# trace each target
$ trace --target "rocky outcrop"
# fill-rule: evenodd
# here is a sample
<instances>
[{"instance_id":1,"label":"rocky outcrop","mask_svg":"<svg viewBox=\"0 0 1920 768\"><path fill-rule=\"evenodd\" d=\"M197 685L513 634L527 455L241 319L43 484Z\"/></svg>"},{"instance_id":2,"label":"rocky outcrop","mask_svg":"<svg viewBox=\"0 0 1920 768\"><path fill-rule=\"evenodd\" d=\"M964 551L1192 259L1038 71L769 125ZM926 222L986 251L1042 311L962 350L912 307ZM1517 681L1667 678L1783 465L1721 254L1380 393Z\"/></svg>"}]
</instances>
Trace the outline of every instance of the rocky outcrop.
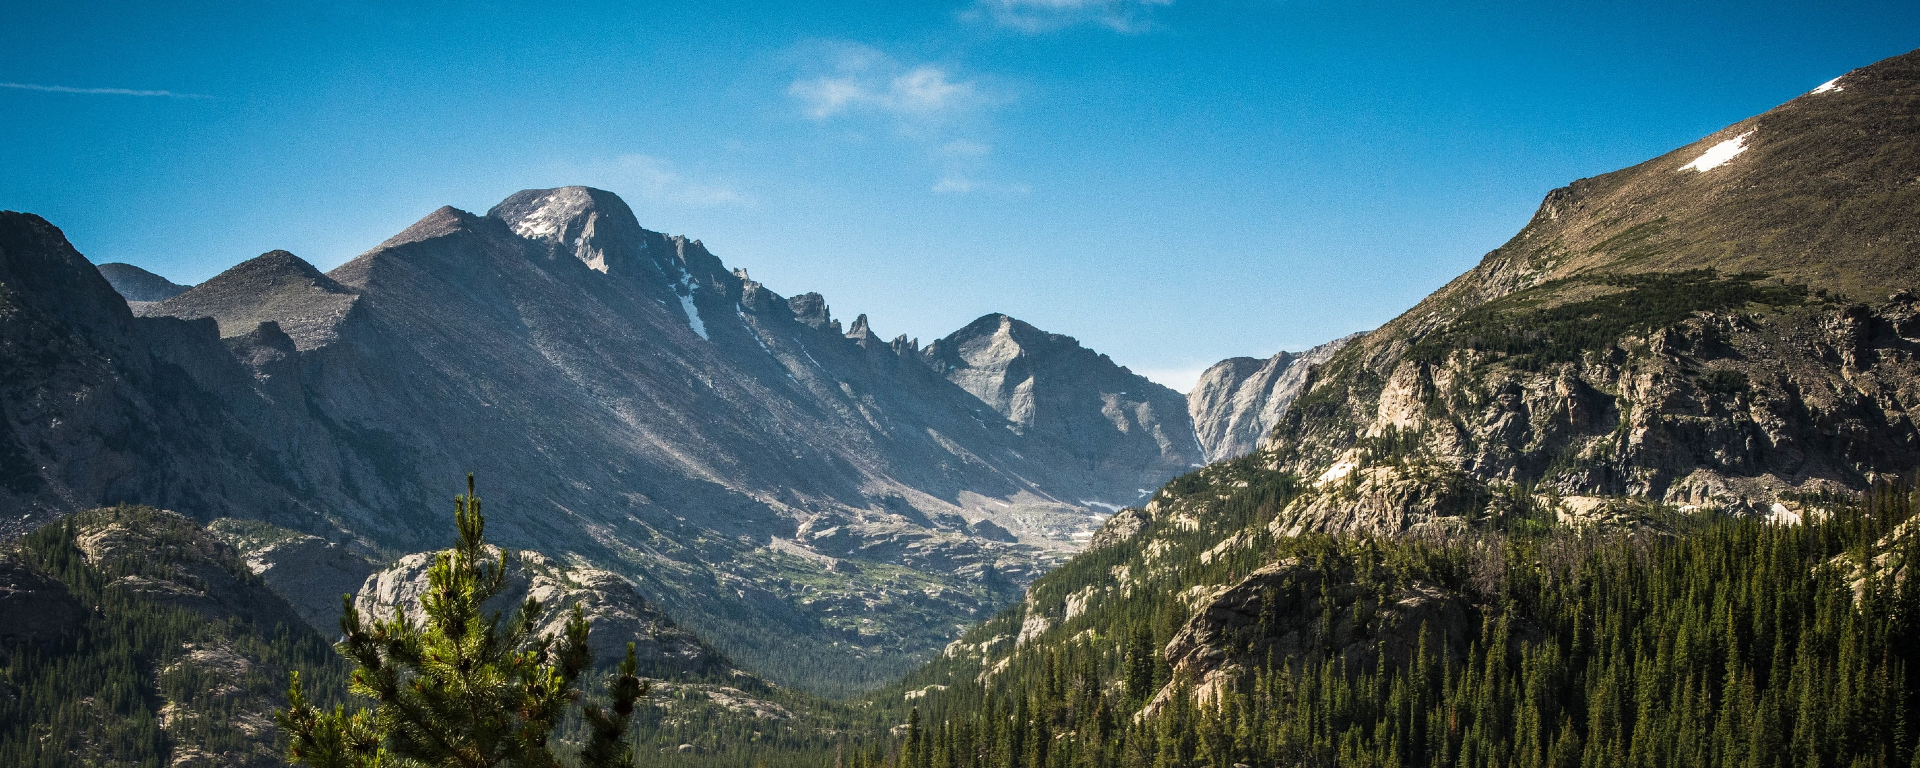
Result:
<instances>
[{"instance_id":1,"label":"rocky outcrop","mask_svg":"<svg viewBox=\"0 0 1920 768\"><path fill-rule=\"evenodd\" d=\"M531 596L544 607L535 633L557 637L563 632L573 606L579 605L591 625L589 644L596 665L618 664L631 642L644 675L661 679L687 681L728 681L764 689L765 683L733 667L725 658L649 604L627 581L608 571L562 564L533 551L508 552L507 589L487 604L486 610L512 614ZM356 594L355 606L366 619L391 617L397 606L417 624L425 620L420 601L428 587L428 571L440 553L415 553L369 576Z\"/></svg>"},{"instance_id":2,"label":"rocky outcrop","mask_svg":"<svg viewBox=\"0 0 1920 768\"><path fill-rule=\"evenodd\" d=\"M1326 362L1340 349L1361 334L1353 334L1312 348L1302 353L1281 352L1264 361L1243 357L1226 359L1205 370L1187 398L1190 415L1199 441L1209 462L1235 458L1254 452L1306 387L1312 367Z\"/></svg>"},{"instance_id":3,"label":"rocky outcrop","mask_svg":"<svg viewBox=\"0 0 1920 768\"><path fill-rule=\"evenodd\" d=\"M1120 545L1132 539L1146 527L1150 519L1148 513L1136 508L1128 508L1120 511L1106 521L1089 541L1088 552Z\"/></svg>"},{"instance_id":4,"label":"rocky outcrop","mask_svg":"<svg viewBox=\"0 0 1920 768\"><path fill-rule=\"evenodd\" d=\"M1150 702L1147 712L1155 710L1184 685L1203 702L1217 696L1222 686L1235 685L1248 668L1264 667L1272 660L1304 660L1322 655L1344 659L1351 671L1371 670L1381 663L1391 672L1409 661L1426 641L1429 648L1449 648L1461 659L1478 624L1478 610L1463 596L1430 583L1398 579L1384 569L1365 581L1345 567L1323 568L1294 558L1262 567L1200 605L1163 651L1175 677Z\"/></svg>"},{"instance_id":5,"label":"rocky outcrop","mask_svg":"<svg viewBox=\"0 0 1920 768\"><path fill-rule=\"evenodd\" d=\"M75 529L73 541L93 569L108 573L124 573L107 584L105 589L166 606L192 611L210 622L240 618L265 628L303 624L291 607L242 566L235 551L195 522L175 512L134 507L95 513Z\"/></svg>"},{"instance_id":6,"label":"rocky outcrop","mask_svg":"<svg viewBox=\"0 0 1920 768\"><path fill-rule=\"evenodd\" d=\"M217 768L265 768L284 764L271 714L284 705L288 674L298 668L308 680L343 686L343 662L246 568L231 548L183 515L144 507L124 506L83 511L14 544L0 559L0 648L10 663L0 679L0 699L30 692L29 706L7 708L12 719L0 733L11 754L22 754L20 739L31 739L43 761L93 765L155 764ZM4 646L28 638L38 646L33 654L16 654ZM333 692L322 686L315 695L332 699Z\"/></svg>"}]
</instances>

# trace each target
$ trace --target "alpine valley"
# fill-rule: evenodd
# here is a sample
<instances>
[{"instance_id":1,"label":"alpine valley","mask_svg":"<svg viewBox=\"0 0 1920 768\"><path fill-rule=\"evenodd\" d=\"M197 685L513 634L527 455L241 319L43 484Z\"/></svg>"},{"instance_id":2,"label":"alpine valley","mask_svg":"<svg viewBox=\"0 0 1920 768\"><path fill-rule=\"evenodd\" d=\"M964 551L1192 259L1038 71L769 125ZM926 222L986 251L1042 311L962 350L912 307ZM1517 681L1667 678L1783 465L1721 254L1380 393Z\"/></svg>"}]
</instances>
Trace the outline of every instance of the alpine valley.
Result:
<instances>
[{"instance_id":1,"label":"alpine valley","mask_svg":"<svg viewBox=\"0 0 1920 768\"><path fill-rule=\"evenodd\" d=\"M637 739L643 762L913 768L1364 766L1917 765L1920 582L1910 580L1920 407L1920 51L1876 63L1656 159L1551 191L1529 224L1477 265L1384 326L1296 353L1220 361L1184 397L1059 334L995 313L926 345L835 318L820 294L779 295L686 238L648 231L616 195L584 187L521 191L481 215L445 207L329 273L275 250L188 287L121 263L94 266L39 216L0 212L0 528L16 542L0 564L0 652L7 655L0 757L159 758L173 765L271 765L260 714L285 702L260 679L299 667L337 683L343 663L323 652L348 596L365 613L418 612L431 554L448 546L449 500L469 471L488 500L488 539L514 552L510 596L582 607L603 663L633 641L655 692ZM149 686L111 701L134 715L115 721L73 693L48 715L61 658L81 658L141 616L166 626L92 686Z\"/></svg>"}]
</instances>

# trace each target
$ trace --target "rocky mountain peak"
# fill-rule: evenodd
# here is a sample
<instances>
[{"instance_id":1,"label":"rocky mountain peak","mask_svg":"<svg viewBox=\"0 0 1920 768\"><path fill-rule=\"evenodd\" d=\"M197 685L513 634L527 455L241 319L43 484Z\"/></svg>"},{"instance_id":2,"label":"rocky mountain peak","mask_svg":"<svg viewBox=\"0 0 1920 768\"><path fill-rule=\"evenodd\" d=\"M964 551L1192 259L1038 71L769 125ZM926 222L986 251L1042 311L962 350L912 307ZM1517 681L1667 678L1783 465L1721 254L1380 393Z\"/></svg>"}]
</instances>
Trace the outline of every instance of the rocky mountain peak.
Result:
<instances>
[{"instance_id":1,"label":"rocky mountain peak","mask_svg":"<svg viewBox=\"0 0 1920 768\"><path fill-rule=\"evenodd\" d=\"M189 319L212 317L218 322L222 338L249 334L264 322L276 322L302 351L324 345L335 337L335 328L358 298L355 292L332 279L301 258L284 250L273 250L235 266L182 294L141 309L142 316L165 316Z\"/></svg>"},{"instance_id":2,"label":"rocky mountain peak","mask_svg":"<svg viewBox=\"0 0 1920 768\"><path fill-rule=\"evenodd\" d=\"M1073 337L1047 332L1003 313L991 313L926 346L920 354L929 367L991 407L1011 422L1017 431L1071 436L1075 458L1091 466L1127 465L1171 472L1197 465L1203 458L1183 396L1116 364L1105 355L1085 348Z\"/></svg>"},{"instance_id":3,"label":"rocky mountain peak","mask_svg":"<svg viewBox=\"0 0 1920 768\"><path fill-rule=\"evenodd\" d=\"M833 322L829 308L821 294L814 292L809 292L795 296L788 300L788 305L799 322L816 329L826 328Z\"/></svg>"},{"instance_id":4,"label":"rocky mountain peak","mask_svg":"<svg viewBox=\"0 0 1920 768\"><path fill-rule=\"evenodd\" d=\"M614 193L582 186L569 186L552 189L529 189L513 194L488 211L487 216L504 222L520 237L549 244L556 253L570 253L595 270L606 273L625 267L632 268L658 236L642 228L631 209Z\"/></svg>"}]
</instances>

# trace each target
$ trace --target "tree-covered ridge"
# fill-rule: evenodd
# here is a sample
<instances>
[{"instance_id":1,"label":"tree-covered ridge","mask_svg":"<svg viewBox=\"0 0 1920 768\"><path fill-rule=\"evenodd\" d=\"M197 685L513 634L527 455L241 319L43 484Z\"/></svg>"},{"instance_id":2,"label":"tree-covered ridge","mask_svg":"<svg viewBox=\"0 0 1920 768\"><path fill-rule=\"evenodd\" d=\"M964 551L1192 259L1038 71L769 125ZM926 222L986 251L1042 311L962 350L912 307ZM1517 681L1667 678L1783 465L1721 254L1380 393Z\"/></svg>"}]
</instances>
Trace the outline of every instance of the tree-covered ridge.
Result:
<instances>
[{"instance_id":1,"label":"tree-covered ridge","mask_svg":"<svg viewBox=\"0 0 1920 768\"><path fill-rule=\"evenodd\" d=\"M54 611L63 602L76 609L75 621L39 636L0 643L0 765L28 767L83 765L162 766L176 764L243 766L279 765L270 711L283 701L287 672L297 669L329 690L344 689L346 669L323 640L288 610L227 550L189 518L145 507L117 507L80 513L41 528L17 541L10 554L52 601L35 607ZM9 625L33 617L9 616Z\"/></svg>"},{"instance_id":2,"label":"tree-covered ridge","mask_svg":"<svg viewBox=\"0 0 1920 768\"><path fill-rule=\"evenodd\" d=\"M1539 370L1551 364L1579 362L1585 353L1602 350L1628 335L1641 335L1676 324L1700 312L1736 311L1753 304L1772 307L1798 305L1808 297L1806 286L1765 284L1766 273L1746 273L1723 276L1710 269L1662 273L1589 275L1550 281L1471 308L1441 328L1415 341L1407 357L1420 363L1437 364L1458 350L1489 351L1508 365L1522 370ZM1561 297L1583 291L1600 293L1571 301Z\"/></svg>"},{"instance_id":3,"label":"tree-covered ridge","mask_svg":"<svg viewBox=\"0 0 1920 768\"><path fill-rule=\"evenodd\" d=\"M1164 582L1104 605L1096 604L983 664L962 657L934 665L904 685L910 697L881 700L899 733L851 747L849 764L922 768L1049 768L1055 766L1401 765L1468 766L1728 765L1909 765L1915 756L1910 668L1916 651L1916 593L1904 570L1916 544L1908 529L1914 495L1888 491L1796 526L1716 516L1665 518L1666 531L1550 530L1432 540L1392 540L1339 536L1280 537L1249 548L1211 547L1227 556L1186 562L1208 576ZM1169 546L1149 530L1132 553L1093 553L1108 569ZM1407 626L1409 594L1425 594L1438 604L1425 623ZM1204 586L1208 579L1235 570L1247 576L1228 588ZM1060 576L1067 587L1082 581L1065 569L1036 583L1036 594ZM1177 515L1159 519L1162 527L1191 527Z\"/></svg>"}]
</instances>

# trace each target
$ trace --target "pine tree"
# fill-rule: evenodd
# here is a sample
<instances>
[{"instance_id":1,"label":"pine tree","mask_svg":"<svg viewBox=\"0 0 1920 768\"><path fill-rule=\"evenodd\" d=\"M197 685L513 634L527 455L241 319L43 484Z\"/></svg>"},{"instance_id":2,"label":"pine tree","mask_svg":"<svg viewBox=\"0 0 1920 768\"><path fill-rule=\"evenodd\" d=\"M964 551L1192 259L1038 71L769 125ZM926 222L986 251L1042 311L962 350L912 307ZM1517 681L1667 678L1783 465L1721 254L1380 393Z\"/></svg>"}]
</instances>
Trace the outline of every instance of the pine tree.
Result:
<instances>
[{"instance_id":1,"label":"pine tree","mask_svg":"<svg viewBox=\"0 0 1920 768\"><path fill-rule=\"evenodd\" d=\"M577 680L589 668L588 625L577 604L560 637L533 632L545 607L530 596L501 630L501 614L482 612L483 605L506 588L507 552L490 558L483 540L484 517L469 474L467 494L456 498L457 547L438 555L428 574L429 586L421 601L426 623L419 627L397 606L393 619L366 622L346 595L339 652L357 664L349 690L374 702L374 709L320 711L309 704L297 673L292 677L288 708L275 714L280 727L289 737L288 757L293 763L320 768L374 768L422 766L476 768L557 768L560 764L549 743L554 730L578 697ZM609 685L612 713L587 706L588 742L580 756L585 768L624 768L634 765L630 750L623 743L635 702L646 694L646 686L636 676L633 645Z\"/></svg>"}]
</instances>

